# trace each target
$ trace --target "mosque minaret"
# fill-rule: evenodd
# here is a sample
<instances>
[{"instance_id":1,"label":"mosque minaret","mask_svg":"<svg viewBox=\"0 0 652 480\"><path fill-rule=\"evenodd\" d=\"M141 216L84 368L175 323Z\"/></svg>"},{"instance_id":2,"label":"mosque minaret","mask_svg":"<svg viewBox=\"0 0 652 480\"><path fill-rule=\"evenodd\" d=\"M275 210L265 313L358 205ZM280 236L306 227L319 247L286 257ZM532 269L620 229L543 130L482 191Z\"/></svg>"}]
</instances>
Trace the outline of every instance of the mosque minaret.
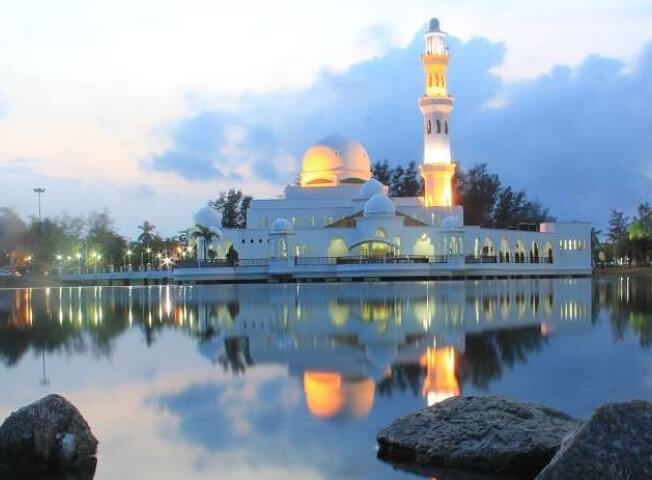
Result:
<instances>
[{"instance_id":1,"label":"mosque minaret","mask_svg":"<svg viewBox=\"0 0 652 480\"><path fill-rule=\"evenodd\" d=\"M426 207L449 207L453 204L451 183L455 170L455 164L451 162L450 141L450 114L453 108L454 101L447 91L447 72L449 56L445 41L446 34L440 30L438 19L431 19L428 30L425 34L425 52L421 57L425 75L425 95L420 98L418 102L424 119L424 157L421 170L425 186L424 202Z\"/></svg>"}]
</instances>

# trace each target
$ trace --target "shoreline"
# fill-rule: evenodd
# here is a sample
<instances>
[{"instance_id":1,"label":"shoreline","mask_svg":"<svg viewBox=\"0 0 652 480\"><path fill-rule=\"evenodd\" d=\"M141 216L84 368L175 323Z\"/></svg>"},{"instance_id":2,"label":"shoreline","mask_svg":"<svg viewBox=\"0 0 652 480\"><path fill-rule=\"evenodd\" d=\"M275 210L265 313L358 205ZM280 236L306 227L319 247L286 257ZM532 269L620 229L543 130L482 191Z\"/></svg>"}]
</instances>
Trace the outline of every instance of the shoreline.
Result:
<instances>
[{"instance_id":1,"label":"shoreline","mask_svg":"<svg viewBox=\"0 0 652 480\"><path fill-rule=\"evenodd\" d=\"M19 288L46 288L88 286L96 285L115 286L121 286L117 282L112 285L105 281L101 280L91 285L85 282L78 283L64 282L54 277L40 276L27 276L23 277L0 277L0 288L4 289ZM652 267L634 267L621 266L599 269L594 269L592 274L585 276L595 278L622 276L639 276L652 275ZM391 281L410 281L416 279L396 277ZM197 282L196 285L209 284L223 284L223 282ZM430 279L424 278L419 278L418 280L428 280L437 281L443 279L440 277L434 277ZM148 283L137 283L133 282L132 286L148 286ZM319 283L320 279L311 279L307 282ZM177 285L182 283L170 282L164 284ZM240 282L226 282L236 284L252 282ZM265 282L261 281L255 283L277 283L279 282ZM564 278L562 276L553 278ZM366 279L355 279L359 281ZM552 278L547 276L542 278ZM151 286L156 283L150 283Z\"/></svg>"}]
</instances>

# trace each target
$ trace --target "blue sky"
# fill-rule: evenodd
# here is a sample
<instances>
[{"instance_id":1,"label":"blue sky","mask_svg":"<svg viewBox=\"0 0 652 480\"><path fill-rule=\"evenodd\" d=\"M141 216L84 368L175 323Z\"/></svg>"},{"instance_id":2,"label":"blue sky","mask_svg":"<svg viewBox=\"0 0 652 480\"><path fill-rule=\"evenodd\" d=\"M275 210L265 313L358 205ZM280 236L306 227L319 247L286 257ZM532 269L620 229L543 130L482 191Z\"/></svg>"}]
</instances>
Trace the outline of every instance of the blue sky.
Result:
<instances>
[{"instance_id":1,"label":"blue sky","mask_svg":"<svg viewBox=\"0 0 652 480\"><path fill-rule=\"evenodd\" d=\"M652 6L649 1L552 1L542 5L512 1L392 1L329 2L327 10L312 2L285 0L229 6L203 0L189 1L90 2L78 0L0 2L0 204L14 206L24 215L35 213L34 185L47 187L45 214L80 213L109 205L123 234L133 234L138 223L147 218L168 235L189 224L193 212L224 189L234 186L258 197L275 197L295 176L303 151L314 141L336 131L362 141L373 159L402 163L421 159L421 119L415 100L423 93L419 59L423 28L429 17L438 16L451 38L450 90L457 99L451 129L454 159L465 168L484 161L508 183L543 201L559 219L587 219L602 227L612 206L632 212L638 202L650 200L652 149Z\"/></svg>"}]
</instances>

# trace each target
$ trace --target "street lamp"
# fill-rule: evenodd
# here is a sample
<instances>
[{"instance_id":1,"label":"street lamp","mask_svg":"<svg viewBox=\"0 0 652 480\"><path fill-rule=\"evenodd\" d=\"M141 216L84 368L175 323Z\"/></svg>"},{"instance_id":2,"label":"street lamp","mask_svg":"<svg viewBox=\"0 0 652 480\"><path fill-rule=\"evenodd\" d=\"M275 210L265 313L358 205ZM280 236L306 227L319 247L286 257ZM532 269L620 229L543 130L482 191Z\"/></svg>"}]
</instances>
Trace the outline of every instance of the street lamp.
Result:
<instances>
[{"instance_id":1,"label":"street lamp","mask_svg":"<svg viewBox=\"0 0 652 480\"><path fill-rule=\"evenodd\" d=\"M38 201L38 215L39 227L41 224L42 219L41 214L41 196L44 192L45 194L46 189L41 187L38 187L33 189L34 193L38 194L37 195Z\"/></svg>"},{"instance_id":2,"label":"street lamp","mask_svg":"<svg viewBox=\"0 0 652 480\"><path fill-rule=\"evenodd\" d=\"M131 265L131 261L130 256L131 258L132 253L131 249L127 249L125 256L125 269L127 268L127 264L129 264L130 267Z\"/></svg>"}]
</instances>

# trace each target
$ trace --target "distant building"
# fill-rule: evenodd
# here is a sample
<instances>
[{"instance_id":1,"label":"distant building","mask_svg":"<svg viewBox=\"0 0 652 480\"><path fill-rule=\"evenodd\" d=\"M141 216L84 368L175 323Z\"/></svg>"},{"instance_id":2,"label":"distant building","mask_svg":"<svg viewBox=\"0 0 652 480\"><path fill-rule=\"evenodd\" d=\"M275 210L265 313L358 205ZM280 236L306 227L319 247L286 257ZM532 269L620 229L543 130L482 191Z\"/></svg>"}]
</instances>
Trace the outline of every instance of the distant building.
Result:
<instances>
[{"instance_id":1,"label":"distant building","mask_svg":"<svg viewBox=\"0 0 652 480\"><path fill-rule=\"evenodd\" d=\"M299 186L287 186L282 199L255 199L247 212L247 229L223 229L211 242L218 258L224 258L231 247L237 251L240 260L259 260L256 265L272 276L307 277L406 277L512 275L583 275L591 272L590 227L589 223L548 223L522 226L517 229L491 229L463 224L463 205L453 205L451 185L456 166L451 157L450 134L454 98L448 94L447 75L449 53L438 20L433 18L425 35L425 51L421 56L425 78L425 94L417 101L424 119L424 154L421 170L425 188L424 196L408 198L390 198L387 187L371 176L371 160L363 145L340 135L332 135L317 142L306 150L299 176ZM212 274L204 269L202 276L209 280ZM187 279L195 275L187 270ZM203 259L203 244L199 254ZM215 270L214 275L226 272Z\"/></svg>"}]
</instances>

